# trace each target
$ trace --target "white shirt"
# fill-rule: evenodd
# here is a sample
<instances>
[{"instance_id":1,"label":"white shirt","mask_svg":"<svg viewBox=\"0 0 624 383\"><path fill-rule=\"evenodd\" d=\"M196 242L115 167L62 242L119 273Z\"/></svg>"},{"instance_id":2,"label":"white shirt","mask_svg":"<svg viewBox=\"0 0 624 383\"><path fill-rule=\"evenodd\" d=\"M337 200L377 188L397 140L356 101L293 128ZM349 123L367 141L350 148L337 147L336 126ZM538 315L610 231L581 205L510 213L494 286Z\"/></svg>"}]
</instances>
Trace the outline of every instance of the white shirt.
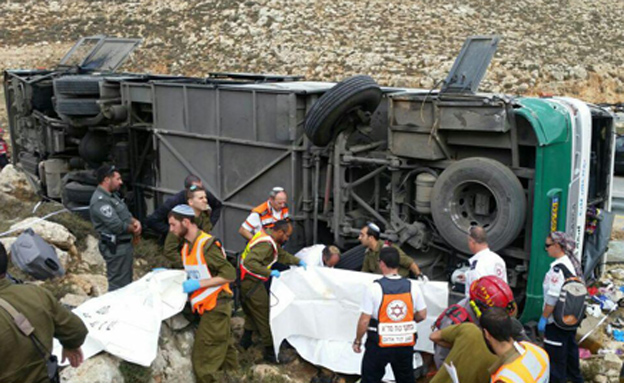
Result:
<instances>
[{"instance_id":1,"label":"white shirt","mask_svg":"<svg viewBox=\"0 0 624 383\"><path fill-rule=\"evenodd\" d=\"M379 283L373 282L369 288L365 289L361 308L361 312L368 315L371 315L373 319L378 319L378 313L382 302L383 296L382 288ZM419 287L415 282L410 280L411 286L411 296L414 309L414 313L426 309L427 307L425 303L423 295ZM387 276L390 279L400 279L400 275Z\"/></svg>"},{"instance_id":2,"label":"white shirt","mask_svg":"<svg viewBox=\"0 0 624 383\"><path fill-rule=\"evenodd\" d=\"M465 277L466 281L465 286L465 293L466 297L469 297L469 292L472 282L484 276L495 276L501 278L507 283L506 265L503 259L499 255L487 248L480 251L469 259L470 270L466 272Z\"/></svg>"},{"instance_id":3,"label":"white shirt","mask_svg":"<svg viewBox=\"0 0 624 383\"><path fill-rule=\"evenodd\" d=\"M253 234L255 234L262 229L262 225L261 221L260 214L255 212L251 212L250 214L241 226ZM277 210L279 211L274 210L270 203L269 204L271 211L272 216L274 219L274 223L287 217L288 216L282 217L282 210Z\"/></svg>"},{"instance_id":4,"label":"white shirt","mask_svg":"<svg viewBox=\"0 0 624 383\"><path fill-rule=\"evenodd\" d=\"M322 255L323 249L327 246L318 244L320 245L315 245L303 248L298 252L294 255L305 262L309 266L322 267L326 267L323 262Z\"/></svg>"},{"instance_id":5,"label":"white shirt","mask_svg":"<svg viewBox=\"0 0 624 383\"><path fill-rule=\"evenodd\" d=\"M543 281L544 305L548 304L549 305L554 306L561 292L561 289L565 281L564 273L560 270L558 272L553 269L558 265L562 265L566 267L571 274L576 275L574 266L568 256L563 256L551 262L550 268L546 274ZM552 314L548 319L548 323L553 323Z\"/></svg>"}]
</instances>

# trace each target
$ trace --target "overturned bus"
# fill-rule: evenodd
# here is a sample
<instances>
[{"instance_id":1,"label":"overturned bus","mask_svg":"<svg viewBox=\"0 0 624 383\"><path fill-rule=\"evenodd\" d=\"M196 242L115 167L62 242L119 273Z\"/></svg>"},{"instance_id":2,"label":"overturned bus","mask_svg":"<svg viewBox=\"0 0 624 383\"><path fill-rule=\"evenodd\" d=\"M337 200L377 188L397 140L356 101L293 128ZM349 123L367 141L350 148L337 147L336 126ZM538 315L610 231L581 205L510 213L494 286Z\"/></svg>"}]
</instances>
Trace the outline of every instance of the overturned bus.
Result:
<instances>
[{"instance_id":1,"label":"overturned bus","mask_svg":"<svg viewBox=\"0 0 624 383\"><path fill-rule=\"evenodd\" d=\"M613 115L600 107L566 97L533 98L476 92L499 41L497 37L469 37L440 91L381 87L369 76L356 76L336 84L306 81L299 77L255 74L212 73L204 78L126 73L116 71L140 41L96 36L81 39L54 70L6 70L3 76L15 164L28 173L46 197L61 200L70 208L87 205L95 186L93 169L104 162L115 162L126 182L125 196L136 216L144 217L180 188L188 173L199 174L208 190L223 201L224 207L215 231L231 254L245 247L237 230L252 207L265 200L270 189L277 185L287 189L296 230L289 244L291 251L315 243L336 244L346 252L339 266L354 269L361 267L363 252L356 239L360 228L370 220L382 226L382 237L401 245L429 276L444 280L469 257L466 236L471 224L486 227L491 248L506 259L509 283L515 290L526 321L537 317L541 311L542 280L550 261L543 246L549 231L564 230L575 238L588 277L600 266L611 230L610 211L615 137Z\"/></svg>"}]
</instances>

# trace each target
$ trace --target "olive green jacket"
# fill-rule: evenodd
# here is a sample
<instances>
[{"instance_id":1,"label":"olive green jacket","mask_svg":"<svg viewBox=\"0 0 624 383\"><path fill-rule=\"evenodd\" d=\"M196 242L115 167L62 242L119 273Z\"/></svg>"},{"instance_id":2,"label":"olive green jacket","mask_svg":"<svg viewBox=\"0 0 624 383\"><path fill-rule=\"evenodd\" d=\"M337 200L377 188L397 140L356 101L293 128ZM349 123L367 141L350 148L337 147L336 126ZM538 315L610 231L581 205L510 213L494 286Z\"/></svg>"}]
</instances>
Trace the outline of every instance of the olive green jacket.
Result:
<instances>
[{"instance_id":1,"label":"olive green jacket","mask_svg":"<svg viewBox=\"0 0 624 383\"><path fill-rule=\"evenodd\" d=\"M181 255L181 249L184 241L171 232L169 232L166 237L163 250L165 256L169 262L166 266L170 268L182 268ZM199 229L209 234L213 227L210 218L210 212L206 211L201 213L200 216L195 218L195 222Z\"/></svg>"},{"instance_id":2,"label":"olive green jacket","mask_svg":"<svg viewBox=\"0 0 624 383\"><path fill-rule=\"evenodd\" d=\"M382 248L385 242L379 240L376 249L373 251L369 249L366 250L362 270L360 271L370 273L379 274L383 274L379 265L379 255ZM411 265L414 263L414 260L406 254L405 254L397 245L393 244L391 246L398 250L400 257L399 275L405 278L409 277Z\"/></svg>"},{"instance_id":3,"label":"olive green jacket","mask_svg":"<svg viewBox=\"0 0 624 383\"><path fill-rule=\"evenodd\" d=\"M274 253L273 248L269 242L261 242L254 246L249 252L243 262L246 269L255 274L269 278L271 270L267 267L274 261ZM298 265L301 260L293 255L284 250L278 244L278 257L277 262L288 265Z\"/></svg>"},{"instance_id":4,"label":"olive green jacket","mask_svg":"<svg viewBox=\"0 0 624 383\"><path fill-rule=\"evenodd\" d=\"M63 347L69 349L79 348L83 343L87 335L88 331L81 319L62 306L48 290L32 285L14 285L7 279L0 279L0 296L26 317L31 323L35 329L34 333L39 340L48 350L52 350L52 341L53 337L57 338ZM23 335L15 324L11 316L4 309L0 308L0 383L49 382L44 361L30 338Z\"/></svg>"}]
</instances>

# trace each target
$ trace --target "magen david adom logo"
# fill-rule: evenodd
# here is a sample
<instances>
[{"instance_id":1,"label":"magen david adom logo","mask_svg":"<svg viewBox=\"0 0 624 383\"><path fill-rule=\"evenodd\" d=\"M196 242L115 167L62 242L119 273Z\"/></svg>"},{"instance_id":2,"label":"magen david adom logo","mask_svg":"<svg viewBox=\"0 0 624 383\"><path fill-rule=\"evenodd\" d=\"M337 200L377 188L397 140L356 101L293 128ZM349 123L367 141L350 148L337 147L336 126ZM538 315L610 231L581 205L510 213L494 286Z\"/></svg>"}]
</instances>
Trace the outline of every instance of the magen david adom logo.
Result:
<instances>
[{"instance_id":1,"label":"magen david adom logo","mask_svg":"<svg viewBox=\"0 0 624 383\"><path fill-rule=\"evenodd\" d=\"M389 319L396 322L400 321L406 317L407 313L407 306L405 302L397 299L392 301L387 305L386 309L386 313Z\"/></svg>"}]
</instances>

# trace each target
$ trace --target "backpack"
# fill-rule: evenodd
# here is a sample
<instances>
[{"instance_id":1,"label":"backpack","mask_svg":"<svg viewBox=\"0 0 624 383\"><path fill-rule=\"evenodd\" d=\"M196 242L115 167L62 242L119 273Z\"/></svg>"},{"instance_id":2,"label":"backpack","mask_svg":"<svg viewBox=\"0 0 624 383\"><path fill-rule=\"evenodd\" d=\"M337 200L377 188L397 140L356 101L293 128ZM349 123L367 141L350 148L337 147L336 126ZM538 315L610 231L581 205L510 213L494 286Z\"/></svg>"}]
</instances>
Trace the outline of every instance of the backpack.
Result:
<instances>
[{"instance_id":1,"label":"backpack","mask_svg":"<svg viewBox=\"0 0 624 383\"><path fill-rule=\"evenodd\" d=\"M568 268L562 265L557 265L553 270L562 272L564 276L564 280L559 297L554 307L553 316L554 322L556 326L564 330L574 330L579 326L584 316L586 304L586 298L588 294L587 288L582 279L571 273Z\"/></svg>"},{"instance_id":2,"label":"backpack","mask_svg":"<svg viewBox=\"0 0 624 383\"><path fill-rule=\"evenodd\" d=\"M443 311L436 320L434 324L434 328L441 329L445 325L443 321L448 318L454 324L460 324L466 322L473 322L472 318L469 314L467 309L457 304L453 304Z\"/></svg>"}]
</instances>

